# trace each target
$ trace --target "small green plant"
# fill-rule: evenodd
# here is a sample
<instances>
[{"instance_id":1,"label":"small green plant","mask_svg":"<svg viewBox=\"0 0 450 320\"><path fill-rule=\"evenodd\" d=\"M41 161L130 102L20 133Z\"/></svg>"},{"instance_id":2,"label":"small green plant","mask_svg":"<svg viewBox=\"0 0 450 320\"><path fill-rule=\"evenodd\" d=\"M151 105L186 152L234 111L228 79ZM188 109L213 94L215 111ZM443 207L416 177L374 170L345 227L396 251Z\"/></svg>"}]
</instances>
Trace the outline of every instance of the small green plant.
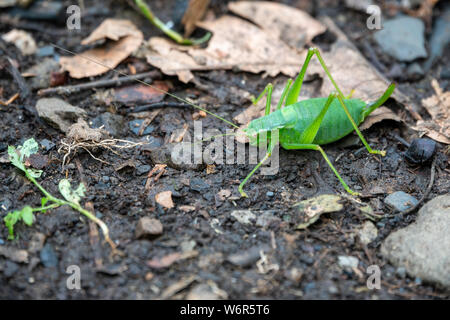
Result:
<instances>
[{"instance_id":1,"label":"small green plant","mask_svg":"<svg viewBox=\"0 0 450 320\"><path fill-rule=\"evenodd\" d=\"M26 159L31 155L35 153L39 150L39 146L35 140L32 138L25 141L23 145L16 149L13 145L8 147L8 153L10 162L16 167L25 173L25 176L45 195L41 200L41 206L36 208L26 206L20 210L10 212L4 217L4 222L9 231L9 235L8 239L14 239L14 226L17 222L22 221L30 227L35 219L34 212L45 212L50 209L56 208L60 206L67 205L78 211L96 223L101 229L106 240L114 250L115 245L109 236L109 230L105 223L80 205L80 201L86 190L84 185L80 184L76 189L72 189L70 182L66 179L61 179L58 185L59 190L65 200L53 196L38 183L36 179L41 177L42 171L27 167L25 163Z\"/></svg>"},{"instance_id":2,"label":"small green plant","mask_svg":"<svg viewBox=\"0 0 450 320\"><path fill-rule=\"evenodd\" d=\"M185 38L180 34L170 28L157 17L154 14L150 8L145 2L144 0L135 0L135 4L140 11L149 21L166 34L166 35L179 44L186 45L197 45L207 42L211 37L211 33L208 32L206 35L199 39L189 39Z\"/></svg>"}]
</instances>

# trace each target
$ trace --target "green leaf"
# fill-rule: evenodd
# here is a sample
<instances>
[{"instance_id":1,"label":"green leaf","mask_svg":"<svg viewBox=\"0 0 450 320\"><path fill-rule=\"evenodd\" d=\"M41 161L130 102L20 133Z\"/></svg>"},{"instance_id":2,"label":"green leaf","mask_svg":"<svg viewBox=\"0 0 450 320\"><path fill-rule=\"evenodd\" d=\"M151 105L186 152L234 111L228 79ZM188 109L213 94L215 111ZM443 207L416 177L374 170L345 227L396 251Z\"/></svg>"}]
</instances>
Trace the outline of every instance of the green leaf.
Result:
<instances>
[{"instance_id":1,"label":"green leaf","mask_svg":"<svg viewBox=\"0 0 450 320\"><path fill-rule=\"evenodd\" d=\"M47 197L43 197L42 199L41 197L41 207L44 207L49 200Z\"/></svg>"},{"instance_id":2,"label":"green leaf","mask_svg":"<svg viewBox=\"0 0 450 320\"><path fill-rule=\"evenodd\" d=\"M23 171L25 171L25 167L23 163L20 159L20 157L15 147L13 146L8 146L8 153L10 162L15 166Z\"/></svg>"},{"instance_id":3,"label":"green leaf","mask_svg":"<svg viewBox=\"0 0 450 320\"><path fill-rule=\"evenodd\" d=\"M20 152L20 158L22 162L25 159L23 158L27 158L32 154L36 153L39 151L39 147L38 143L33 138L26 140L23 145L18 147L18 148Z\"/></svg>"},{"instance_id":4,"label":"green leaf","mask_svg":"<svg viewBox=\"0 0 450 320\"><path fill-rule=\"evenodd\" d=\"M9 233L8 239L13 241L14 237L14 225L20 220L22 220L26 225L31 226L34 220L33 210L30 206L26 206L19 211L17 211L9 212L4 218L5 225L8 229Z\"/></svg>"},{"instance_id":5,"label":"green leaf","mask_svg":"<svg viewBox=\"0 0 450 320\"><path fill-rule=\"evenodd\" d=\"M9 234L8 239L10 240L14 239L14 226L17 222L20 216L20 211L12 211L14 212L10 212L3 218L6 227L8 228Z\"/></svg>"},{"instance_id":6,"label":"green leaf","mask_svg":"<svg viewBox=\"0 0 450 320\"><path fill-rule=\"evenodd\" d=\"M31 168L27 168L29 169L25 169L27 170L28 174L34 178L40 178L40 176L41 176L43 172L44 171Z\"/></svg>"},{"instance_id":7,"label":"green leaf","mask_svg":"<svg viewBox=\"0 0 450 320\"><path fill-rule=\"evenodd\" d=\"M84 194L86 190L84 184L81 183L78 187L78 188L74 190L71 186L69 180L65 179L62 179L59 183L58 187L60 192L67 201L79 204L80 201L83 196L84 198Z\"/></svg>"},{"instance_id":8,"label":"green leaf","mask_svg":"<svg viewBox=\"0 0 450 320\"><path fill-rule=\"evenodd\" d=\"M34 218L33 211L31 207L29 206L25 206L21 211L21 218L24 223L29 226L31 226L33 222Z\"/></svg>"}]
</instances>

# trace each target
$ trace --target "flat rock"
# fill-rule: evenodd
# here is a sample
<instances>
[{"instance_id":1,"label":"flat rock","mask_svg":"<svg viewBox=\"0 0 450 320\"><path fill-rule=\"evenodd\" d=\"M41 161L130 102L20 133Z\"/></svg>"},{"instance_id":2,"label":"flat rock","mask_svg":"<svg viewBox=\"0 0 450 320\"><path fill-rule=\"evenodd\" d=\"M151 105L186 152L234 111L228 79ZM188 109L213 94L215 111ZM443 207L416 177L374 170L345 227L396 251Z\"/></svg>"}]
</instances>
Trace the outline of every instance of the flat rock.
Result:
<instances>
[{"instance_id":1,"label":"flat rock","mask_svg":"<svg viewBox=\"0 0 450 320\"><path fill-rule=\"evenodd\" d=\"M266 245L261 245L263 246L255 246L247 250L242 251L232 254L228 256L227 261L236 266L242 267L243 268L248 267L255 263L259 260L260 256L260 252L262 251L266 253L270 251L270 247Z\"/></svg>"},{"instance_id":2,"label":"flat rock","mask_svg":"<svg viewBox=\"0 0 450 320\"><path fill-rule=\"evenodd\" d=\"M223 291L219 289L215 283L201 283L199 284L194 286L189 292L186 297L186 300L218 300L222 299L227 298L227 294Z\"/></svg>"},{"instance_id":3,"label":"flat rock","mask_svg":"<svg viewBox=\"0 0 450 320\"><path fill-rule=\"evenodd\" d=\"M244 224L250 225L253 224L256 219L256 216L252 211L248 210L233 210L230 215L236 219L239 223Z\"/></svg>"},{"instance_id":4,"label":"flat rock","mask_svg":"<svg viewBox=\"0 0 450 320\"><path fill-rule=\"evenodd\" d=\"M398 191L391 194L385 198L384 202L391 207L396 210L400 212L402 212L417 204L418 200L412 196L402 191Z\"/></svg>"},{"instance_id":5,"label":"flat rock","mask_svg":"<svg viewBox=\"0 0 450 320\"><path fill-rule=\"evenodd\" d=\"M58 258L54 249L52 245L48 243L46 243L40 252L40 260L44 267L49 268L53 268L57 267L58 263Z\"/></svg>"},{"instance_id":6,"label":"flat rock","mask_svg":"<svg viewBox=\"0 0 450 320\"><path fill-rule=\"evenodd\" d=\"M418 58L423 58L427 57L427 52L425 48L424 29L424 24L422 19L405 16L400 16L383 23L383 29L375 33L374 38L377 43L385 53L398 60L407 62L412 61Z\"/></svg>"},{"instance_id":7,"label":"flat rock","mask_svg":"<svg viewBox=\"0 0 450 320\"><path fill-rule=\"evenodd\" d=\"M108 113L110 112L106 112L101 114L92 120L91 125L94 128L98 128L102 127L106 131L113 137L117 138L121 137L127 133L126 123L124 117L116 114Z\"/></svg>"},{"instance_id":8,"label":"flat rock","mask_svg":"<svg viewBox=\"0 0 450 320\"><path fill-rule=\"evenodd\" d=\"M163 226L159 220L147 217L142 217L139 221L136 227L135 234L136 238L150 238L158 236L162 234L163 232Z\"/></svg>"},{"instance_id":9,"label":"flat rock","mask_svg":"<svg viewBox=\"0 0 450 320\"><path fill-rule=\"evenodd\" d=\"M351 256L339 256L338 259L338 265L342 268L348 270L359 267L358 266L359 262L358 258Z\"/></svg>"},{"instance_id":10,"label":"flat rock","mask_svg":"<svg viewBox=\"0 0 450 320\"><path fill-rule=\"evenodd\" d=\"M37 101L36 108L38 113L40 117L54 127L66 133L68 132L69 128L72 124L76 123L79 118L83 118L87 115L86 111L80 108L73 106L66 102L60 99L56 98L42 98Z\"/></svg>"},{"instance_id":11,"label":"flat rock","mask_svg":"<svg viewBox=\"0 0 450 320\"><path fill-rule=\"evenodd\" d=\"M416 222L405 228L396 231L389 235L384 241L381 247L381 254L397 267L404 267L410 276L439 284L450 289L450 194L439 196L430 201L419 210Z\"/></svg>"},{"instance_id":12,"label":"flat rock","mask_svg":"<svg viewBox=\"0 0 450 320\"><path fill-rule=\"evenodd\" d=\"M360 240L363 244L367 245L373 241L378 235L378 230L375 225L371 222L370 221L366 221L362 226L358 233L357 233Z\"/></svg>"}]
</instances>

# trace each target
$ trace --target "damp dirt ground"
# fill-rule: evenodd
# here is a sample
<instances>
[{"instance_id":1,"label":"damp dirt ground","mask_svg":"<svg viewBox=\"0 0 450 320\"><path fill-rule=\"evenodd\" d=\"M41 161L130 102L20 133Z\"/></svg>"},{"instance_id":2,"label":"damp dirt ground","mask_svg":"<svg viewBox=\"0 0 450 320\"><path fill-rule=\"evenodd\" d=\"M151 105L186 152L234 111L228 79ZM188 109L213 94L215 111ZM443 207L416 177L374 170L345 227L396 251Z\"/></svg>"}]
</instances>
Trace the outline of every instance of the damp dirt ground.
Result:
<instances>
[{"instance_id":1,"label":"damp dirt ground","mask_svg":"<svg viewBox=\"0 0 450 320\"><path fill-rule=\"evenodd\" d=\"M252 165L217 165L211 170L174 169L169 167L149 191L145 189L148 172L142 166L154 166L146 149L139 147L114 153L99 150L95 155L109 163L102 163L80 151L62 171L62 156L57 150L64 135L39 119L33 110L38 97L34 91L26 105L19 101L0 109L0 154L5 156L8 145L18 145L30 137L52 142L56 147L42 153L49 159L40 180L45 188L57 196L59 179L70 178L74 183L85 182L88 188L85 200L92 203L96 214L108 225L112 239L117 243L122 255L111 256L110 247L101 240L98 244L87 220L71 209L63 207L38 215L32 228L19 224L16 229L16 240L9 241L6 227L0 227L0 246L29 251L28 263L18 263L0 255L0 298L24 299L128 299L185 298L197 284L214 284L221 290L212 295L236 299L423 299L449 298L448 294L435 286L401 274L378 253L381 243L393 231L406 226L415 220L416 212L404 217L397 216L376 221L378 236L371 244L363 245L355 235L367 218L353 201L343 197L343 211L323 215L317 222L305 230L295 231L295 203L320 194L341 194L343 188L318 152L279 150L279 173L269 176L255 175L245 187L250 198L240 198L236 188L251 169ZM430 165L410 166L402 158L407 147L394 138L394 133L408 141L418 136L407 125L392 121L384 121L363 132L370 145L388 152L385 158L369 155L354 135L324 148L344 179L356 190L368 195L359 200L370 205L379 214L392 213L383 201L388 193L402 190L420 199L427 187L430 177ZM204 85L203 89L180 83L174 77L161 76L173 84L172 93L195 100L201 98L211 111L230 119L241 111L246 101L234 95L238 88L257 95L268 81L286 81L284 77L263 80L259 75L228 71L212 71L194 74ZM50 28L32 31L40 46L52 42L75 51L80 50L79 41L86 36L106 17L132 17L147 38L159 33L123 3L102 0L102 8L91 6L99 14L85 17L80 35L64 36L64 25L48 22L42 24ZM340 1L321 1L314 5L307 1L283 1L287 4L301 7L314 16L329 15L366 56L361 39L366 39L365 15L345 8ZM0 163L0 216L28 204L39 205L41 196L36 188L8 163ZM188 125L193 134L193 110L186 108L164 108L151 123L153 143L163 144L175 129ZM435 77L443 87L448 89L450 81L440 78L443 62L438 62L421 80L399 80L399 88L420 106L420 100L431 95L430 78ZM115 112L131 122L130 106L122 105L113 110L93 100L91 91L62 97L73 105L85 109L90 120L105 112ZM154 239L135 239L135 228L141 217L157 218L164 227L163 234ZM427 199L449 192L448 162L441 151L434 185ZM264 224L242 224L230 215L233 210L251 210L256 216L269 212L273 220ZM189 258L177 261L166 267L151 267L147 262L184 250L196 252ZM48 267L42 263L42 250L32 250L41 235L56 258L56 265ZM66 270L73 264L81 269L81 290L68 290ZM381 270L381 289L368 290L366 268L377 264ZM0 82L4 97L9 97L20 89L8 74L2 71ZM34 56L24 58L9 44L6 53L17 60L20 71L37 63ZM357 272L344 270L337 265L338 256L354 256L360 260ZM175 207L170 210L162 207L153 200L156 193L171 190ZM170 19L172 1L154 1L156 10L163 19ZM211 117L202 118L203 130L225 127L224 123ZM268 270L257 269L258 248L265 248ZM211 1L215 14L226 13L225 1ZM388 70L394 63L375 50L375 56ZM126 129L120 138L136 141L143 139ZM239 253L244 263L236 266L227 259ZM180 283L180 289L168 294L167 287ZM231 192L228 198L217 196L223 189ZM12 26L0 25L0 33L8 32ZM57 38L47 30L61 31L62 35ZM305 84L312 88L316 86L315 80ZM130 165L120 168L116 166L127 161ZM194 210L183 210L184 206L193 206ZM68 80L69 84L83 81Z\"/></svg>"}]
</instances>

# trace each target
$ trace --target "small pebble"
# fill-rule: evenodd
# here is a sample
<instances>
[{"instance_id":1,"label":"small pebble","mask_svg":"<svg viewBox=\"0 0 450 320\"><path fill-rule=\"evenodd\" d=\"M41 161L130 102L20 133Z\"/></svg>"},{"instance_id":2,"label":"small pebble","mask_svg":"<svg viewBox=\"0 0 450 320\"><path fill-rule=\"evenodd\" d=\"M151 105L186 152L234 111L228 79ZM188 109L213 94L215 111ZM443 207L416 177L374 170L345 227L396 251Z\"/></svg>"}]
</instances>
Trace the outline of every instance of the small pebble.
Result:
<instances>
[{"instance_id":1,"label":"small pebble","mask_svg":"<svg viewBox=\"0 0 450 320\"><path fill-rule=\"evenodd\" d=\"M418 200L414 197L402 191L398 191L391 194L385 198L384 202L388 205L392 207L394 209L400 212L406 211L408 209L417 204Z\"/></svg>"},{"instance_id":2,"label":"small pebble","mask_svg":"<svg viewBox=\"0 0 450 320\"><path fill-rule=\"evenodd\" d=\"M268 191L266 194L267 197L273 197L274 195L275 194L271 191Z\"/></svg>"},{"instance_id":3,"label":"small pebble","mask_svg":"<svg viewBox=\"0 0 450 320\"><path fill-rule=\"evenodd\" d=\"M150 171L151 170L151 166L149 165L140 165L136 167L136 171L137 175L142 175Z\"/></svg>"},{"instance_id":4,"label":"small pebble","mask_svg":"<svg viewBox=\"0 0 450 320\"><path fill-rule=\"evenodd\" d=\"M406 276L406 269L403 267L398 267L396 270L396 274L401 278L405 278Z\"/></svg>"},{"instance_id":5,"label":"small pebble","mask_svg":"<svg viewBox=\"0 0 450 320\"><path fill-rule=\"evenodd\" d=\"M40 252L40 258L41 262L46 268L50 268L55 267L58 265L58 259L52 245L48 243L47 243Z\"/></svg>"},{"instance_id":6,"label":"small pebble","mask_svg":"<svg viewBox=\"0 0 450 320\"><path fill-rule=\"evenodd\" d=\"M153 237L160 236L163 232L163 226L159 220L147 217L142 217L139 221L136 227L135 234L136 238Z\"/></svg>"},{"instance_id":7,"label":"small pebble","mask_svg":"<svg viewBox=\"0 0 450 320\"><path fill-rule=\"evenodd\" d=\"M55 147L56 145L54 143L47 139L44 139L40 141L40 145L47 151L48 151Z\"/></svg>"},{"instance_id":8,"label":"small pebble","mask_svg":"<svg viewBox=\"0 0 450 320\"><path fill-rule=\"evenodd\" d=\"M52 56L55 52L54 47L50 46L45 46L40 48L39 48L36 53L36 56L41 57Z\"/></svg>"},{"instance_id":9,"label":"small pebble","mask_svg":"<svg viewBox=\"0 0 450 320\"><path fill-rule=\"evenodd\" d=\"M436 142L433 140L425 138L420 138L413 141L408 149L405 154L405 158L410 162L414 164L423 164L429 161L433 156L435 152L436 148Z\"/></svg>"},{"instance_id":10,"label":"small pebble","mask_svg":"<svg viewBox=\"0 0 450 320\"><path fill-rule=\"evenodd\" d=\"M358 267L359 261L356 257L350 256L338 256L338 262L339 266L345 269L349 269Z\"/></svg>"}]
</instances>

